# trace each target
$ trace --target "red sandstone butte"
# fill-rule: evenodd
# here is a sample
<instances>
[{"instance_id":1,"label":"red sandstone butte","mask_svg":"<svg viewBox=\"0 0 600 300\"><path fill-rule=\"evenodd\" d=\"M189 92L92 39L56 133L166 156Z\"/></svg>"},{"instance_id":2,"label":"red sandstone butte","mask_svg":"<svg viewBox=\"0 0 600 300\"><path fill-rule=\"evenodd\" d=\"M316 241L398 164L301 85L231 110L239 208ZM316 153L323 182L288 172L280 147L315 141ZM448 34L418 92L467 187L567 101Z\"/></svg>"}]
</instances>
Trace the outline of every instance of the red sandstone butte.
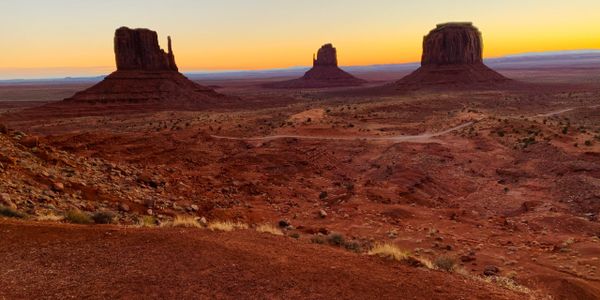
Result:
<instances>
[{"instance_id":1,"label":"red sandstone butte","mask_svg":"<svg viewBox=\"0 0 600 300\"><path fill-rule=\"evenodd\" d=\"M424 37L421 67L395 84L400 87L416 88L428 86L463 86L475 85L479 86L492 85L511 81L495 71L484 65L482 56L483 52L483 44L481 32L471 23L446 23L439 25Z\"/></svg>"},{"instance_id":2,"label":"red sandstone butte","mask_svg":"<svg viewBox=\"0 0 600 300\"><path fill-rule=\"evenodd\" d=\"M76 93L73 97L65 99L64 103L109 104L154 104L158 106L198 106L209 105L213 106L222 104L224 96L207 87L198 84L188 79L178 71L173 52L171 38L168 38L168 53L159 47L157 32L147 29L131 29L124 26L115 31L114 46L117 70L108 76L101 82L83 91Z\"/></svg>"},{"instance_id":3,"label":"red sandstone butte","mask_svg":"<svg viewBox=\"0 0 600 300\"><path fill-rule=\"evenodd\" d=\"M332 44L326 44L319 49L315 58L313 56L313 66L302 78L286 81L273 83L265 85L266 87L273 88L288 88L292 89L297 88L320 88L335 87L358 86L367 82L365 80L359 79L344 71L338 67L337 51Z\"/></svg>"}]
</instances>

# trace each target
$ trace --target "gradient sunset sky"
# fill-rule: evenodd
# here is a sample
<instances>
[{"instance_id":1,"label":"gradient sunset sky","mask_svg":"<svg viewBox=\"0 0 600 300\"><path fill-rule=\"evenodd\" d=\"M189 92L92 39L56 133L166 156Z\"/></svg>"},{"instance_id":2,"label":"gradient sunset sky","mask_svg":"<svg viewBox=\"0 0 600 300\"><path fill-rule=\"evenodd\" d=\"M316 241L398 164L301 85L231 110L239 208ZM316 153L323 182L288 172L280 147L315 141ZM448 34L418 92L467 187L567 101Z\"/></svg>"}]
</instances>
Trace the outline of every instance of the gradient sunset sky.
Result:
<instances>
[{"instance_id":1,"label":"gradient sunset sky","mask_svg":"<svg viewBox=\"0 0 600 300\"><path fill-rule=\"evenodd\" d=\"M120 26L143 27L158 31L161 44L165 48L167 35L172 35L177 62L182 70L234 70L280 68L311 65L312 54L324 43L331 42L338 47L340 65L362 65L412 62L420 60L422 37L437 24L450 21L472 21L483 33L486 58L526 52L600 48L600 0L502 0L494 1L472 0L422 0L418 1L390 0L134 0L0 0L0 38L4 46L0 58L0 78L97 75L105 74L114 69L113 38L114 30Z\"/></svg>"}]
</instances>

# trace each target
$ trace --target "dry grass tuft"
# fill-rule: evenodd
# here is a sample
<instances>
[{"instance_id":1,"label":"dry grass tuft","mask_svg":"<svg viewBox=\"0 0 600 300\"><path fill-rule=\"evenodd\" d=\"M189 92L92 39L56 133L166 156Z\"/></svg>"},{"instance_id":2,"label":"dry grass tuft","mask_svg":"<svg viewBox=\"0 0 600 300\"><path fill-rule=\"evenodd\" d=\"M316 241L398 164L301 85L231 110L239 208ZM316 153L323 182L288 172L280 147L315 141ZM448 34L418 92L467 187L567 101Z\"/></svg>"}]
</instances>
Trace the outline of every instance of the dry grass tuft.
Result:
<instances>
[{"instance_id":1,"label":"dry grass tuft","mask_svg":"<svg viewBox=\"0 0 600 300\"><path fill-rule=\"evenodd\" d=\"M196 219L196 218L189 216L179 216L178 214L172 222L168 223L170 227L174 227L193 228L202 228L202 226Z\"/></svg>"},{"instance_id":2,"label":"dry grass tuft","mask_svg":"<svg viewBox=\"0 0 600 300\"><path fill-rule=\"evenodd\" d=\"M381 257L398 261L402 261L406 260L410 257L410 253L406 251L402 250L395 246L391 244L377 244L367 253L370 255L375 255Z\"/></svg>"},{"instance_id":3,"label":"dry grass tuft","mask_svg":"<svg viewBox=\"0 0 600 300\"><path fill-rule=\"evenodd\" d=\"M284 234L280 229L269 224L261 224L263 225L259 225L256 229L256 231L263 233L267 233L279 236L283 236Z\"/></svg>"},{"instance_id":4,"label":"dry grass tuft","mask_svg":"<svg viewBox=\"0 0 600 300\"><path fill-rule=\"evenodd\" d=\"M242 223L236 222L236 223L229 221L213 221L208 224L207 228L213 231L223 231L227 232L232 231L238 229L247 229L248 225Z\"/></svg>"},{"instance_id":5,"label":"dry grass tuft","mask_svg":"<svg viewBox=\"0 0 600 300\"><path fill-rule=\"evenodd\" d=\"M477 277L479 278L485 282L490 283L492 283L504 288L517 292L526 294L530 294L531 290L524 286L520 285L512 279L506 277L500 276L494 276L490 277Z\"/></svg>"},{"instance_id":6,"label":"dry grass tuft","mask_svg":"<svg viewBox=\"0 0 600 300\"><path fill-rule=\"evenodd\" d=\"M95 222L94 221L91 217L91 216L86 213L79 210L71 210L66 213L65 218L68 222L75 224L80 224L87 225L92 224Z\"/></svg>"},{"instance_id":7,"label":"dry grass tuft","mask_svg":"<svg viewBox=\"0 0 600 300\"><path fill-rule=\"evenodd\" d=\"M44 215L36 216L35 220L39 221L56 222L60 222L64 220L66 218L63 216L59 216L52 214L47 214L49 215Z\"/></svg>"}]
</instances>

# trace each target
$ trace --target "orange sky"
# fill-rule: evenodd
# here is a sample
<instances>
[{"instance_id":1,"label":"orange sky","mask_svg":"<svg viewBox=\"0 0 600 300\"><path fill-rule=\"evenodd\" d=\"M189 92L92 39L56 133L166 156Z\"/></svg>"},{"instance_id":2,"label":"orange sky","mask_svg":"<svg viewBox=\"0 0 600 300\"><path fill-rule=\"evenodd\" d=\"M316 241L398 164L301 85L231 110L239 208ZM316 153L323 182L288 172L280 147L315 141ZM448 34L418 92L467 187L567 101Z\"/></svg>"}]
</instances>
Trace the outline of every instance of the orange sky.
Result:
<instances>
[{"instance_id":1,"label":"orange sky","mask_svg":"<svg viewBox=\"0 0 600 300\"><path fill-rule=\"evenodd\" d=\"M23 75L62 76L88 74L102 74L115 67L112 42L114 31L118 26L145 27L158 31L162 45L166 46L166 35L172 35L178 65L184 70L262 69L309 65L314 52L324 43L331 42L338 47L340 65L360 65L414 62L420 59L422 37L438 23L453 21L472 21L483 32L486 58L525 52L600 48L600 0L582 0L560 1L555 0L453 1L426 0L418 1L384 0L361 1L355 0L308 0L302 1L280 0L176 0L169 1L141 0L106 0L102 1L82 0L2 0L0 7L0 38L4 41L3 54L0 58L0 78Z\"/></svg>"}]
</instances>

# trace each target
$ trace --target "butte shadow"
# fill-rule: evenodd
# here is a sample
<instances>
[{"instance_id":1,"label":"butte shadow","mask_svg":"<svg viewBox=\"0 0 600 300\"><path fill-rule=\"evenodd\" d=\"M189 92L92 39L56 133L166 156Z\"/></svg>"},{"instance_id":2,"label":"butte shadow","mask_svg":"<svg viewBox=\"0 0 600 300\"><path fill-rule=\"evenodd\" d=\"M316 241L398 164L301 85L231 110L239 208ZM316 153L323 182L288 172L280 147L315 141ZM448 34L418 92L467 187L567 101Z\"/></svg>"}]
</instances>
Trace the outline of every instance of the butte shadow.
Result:
<instances>
[{"instance_id":1,"label":"butte shadow","mask_svg":"<svg viewBox=\"0 0 600 300\"><path fill-rule=\"evenodd\" d=\"M359 86L367 82L366 81L355 77L338 67L337 51L332 44L325 44L318 51L316 58L313 55L313 67L300 78L286 81L264 84L263 87L277 89L289 89L312 88L346 87Z\"/></svg>"}]
</instances>

